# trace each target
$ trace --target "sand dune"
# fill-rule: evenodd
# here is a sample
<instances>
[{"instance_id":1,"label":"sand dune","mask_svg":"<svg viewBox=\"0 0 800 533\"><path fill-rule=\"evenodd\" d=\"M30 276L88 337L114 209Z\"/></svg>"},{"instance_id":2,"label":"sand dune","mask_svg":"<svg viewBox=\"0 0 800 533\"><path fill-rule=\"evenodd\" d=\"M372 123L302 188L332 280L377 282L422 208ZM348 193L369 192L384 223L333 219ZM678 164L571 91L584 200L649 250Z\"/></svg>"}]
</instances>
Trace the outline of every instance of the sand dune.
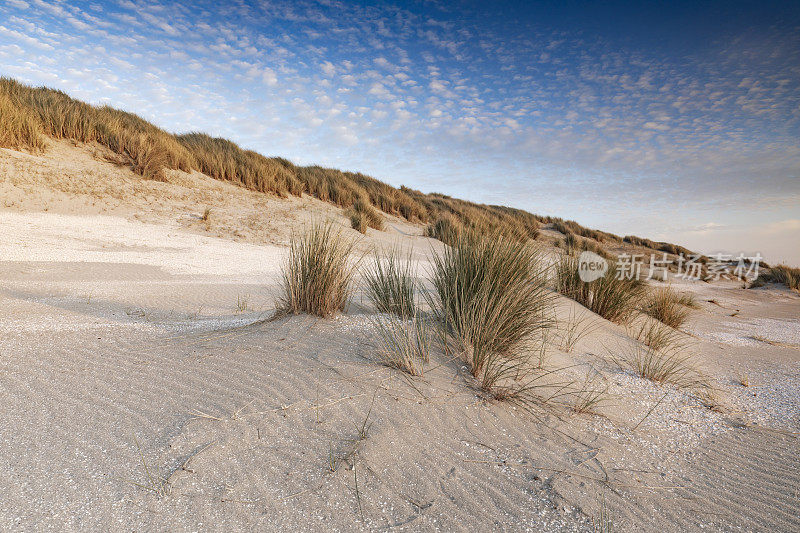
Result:
<instances>
[{"instance_id":1,"label":"sand dune","mask_svg":"<svg viewBox=\"0 0 800 533\"><path fill-rule=\"evenodd\" d=\"M58 187L41 159L3 150L0 249L0 442L0 528L7 530L368 530L379 529L473 531L494 530L591 531L605 505L618 531L793 531L800 528L800 446L800 296L776 285L747 291L732 283L684 283L678 288L696 294L701 308L693 313L689 328L700 363L713 378L722 398L720 410L711 410L688 393L644 380L613 365L608 351L626 338L626 329L596 317L596 330L567 354L552 341L549 357L577 379L595 373L608 388L608 399L593 416L546 410L529 412L477 394L462 363L437 352L425 376L413 380L374 361L370 305L357 294L347 313L329 321L300 316L271 321L279 272L291 230L324 213L349 233L342 212L311 199L269 199L216 182L220 195L199 199L201 176L175 174L171 183L144 182L109 164L92 160L86 148L58 145L63 154ZM396 243L413 250L421 273L438 243L420 236L422 228L391 219L387 232L369 232L359 250ZM581 307L560 296L555 313L563 319ZM210 204L218 218L207 226L194 215ZM107 173L103 184L80 170L82 165Z\"/></svg>"}]
</instances>

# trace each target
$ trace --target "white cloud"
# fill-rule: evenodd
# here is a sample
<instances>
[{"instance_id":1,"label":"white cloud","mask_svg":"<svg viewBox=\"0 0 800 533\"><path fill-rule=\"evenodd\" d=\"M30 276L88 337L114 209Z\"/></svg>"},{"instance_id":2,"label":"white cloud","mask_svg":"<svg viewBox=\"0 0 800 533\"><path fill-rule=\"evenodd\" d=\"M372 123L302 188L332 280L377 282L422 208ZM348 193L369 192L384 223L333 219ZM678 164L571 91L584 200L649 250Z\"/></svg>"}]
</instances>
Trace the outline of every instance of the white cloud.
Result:
<instances>
[{"instance_id":1,"label":"white cloud","mask_svg":"<svg viewBox=\"0 0 800 533\"><path fill-rule=\"evenodd\" d=\"M274 70L268 67L262 67L262 81L269 86L273 86L277 84L278 80L277 76Z\"/></svg>"},{"instance_id":2,"label":"white cloud","mask_svg":"<svg viewBox=\"0 0 800 533\"><path fill-rule=\"evenodd\" d=\"M320 69L325 75L329 77L333 76L336 72L336 67L329 61L325 61L320 64Z\"/></svg>"}]
</instances>

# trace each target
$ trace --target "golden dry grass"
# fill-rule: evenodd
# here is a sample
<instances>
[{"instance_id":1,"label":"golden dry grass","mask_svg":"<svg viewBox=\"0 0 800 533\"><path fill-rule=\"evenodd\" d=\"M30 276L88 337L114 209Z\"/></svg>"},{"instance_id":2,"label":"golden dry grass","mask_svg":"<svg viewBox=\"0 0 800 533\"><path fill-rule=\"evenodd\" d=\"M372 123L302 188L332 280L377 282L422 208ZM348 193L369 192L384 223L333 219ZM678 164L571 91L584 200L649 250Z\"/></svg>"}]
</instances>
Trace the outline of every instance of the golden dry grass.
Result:
<instances>
[{"instance_id":1,"label":"golden dry grass","mask_svg":"<svg viewBox=\"0 0 800 533\"><path fill-rule=\"evenodd\" d=\"M586 228L573 221L538 216L519 209L474 203L435 193L427 194L405 187L396 188L364 174L316 166L299 167L280 157L266 157L254 151L243 149L233 142L197 132L174 135L133 114L105 106L93 106L74 99L60 91L42 87L30 87L9 78L0 78L0 147L40 151L45 148L47 137L104 145L119 156L118 161L144 177L151 179L166 179L165 169L196 170L220 180L229 181L250 189L281 196L308 194L346 209L354 227L364 232L367 227L382 229L383 219L377 210L415 222L433 222L425 234L451 244L462 231L480 235L501 235L523 241L538 238L543 222L593 241L620 240L616 235Z\"/></svg>"},{"instance_id":2,"label":"golden dry grass","mask_svg":"<svg viewBox=\"0 0 800 533\"><path fill-rule=\"evenodd\" d=\"M45 141L38 123L29 115L21 111L7 95L0 93L0 146L16 149L26 148L34 152L42 151L45 147Z\"/></svg>"},{"instance_id":3,"label":"golden dry grass","mask_svg":"<svg viewBox=\"0 0 800 533\"><path fill-rule=\"evenodd\" d=\"M384 229L384 219L374 207L363 199L358 199L345 213L351 222L351 226L362 234L366 233L367 228L372 228L380 231Z\"/></svg>"},{"instance_id":4,"label":"golden dry grass","mask_svg":"<svg viewBox=\"0 0 800 533\"><path fill-rule=\"evenodd\" d=\"M781 264L766 269L761 273L756 281L760 283L754 283L754 286L759 286L766 282L782 283L792 290L800 291L800 269Z\"/></svg>"},{"instance_id":5,"label":"golden dry grass","mask_svg":"<svg viewBox=\"0 0 800 533\"><path fill-rule=\"evenodd\" d=\"M177 136L178 141L194 156L198 170L216 179L238 183L249 189L273 193L284 196L288 193L299 195L304 191L303 185L289 169L279 160L268 158L250 150L244 150L234 143L225 139L211 137L205 134L196 132Z\"/></svg>"},{"instance_id":6,"label":"golden dry grass","mask_svg":"<svg viewBox=\"0 0 800 533\"><path fill-rule=\"evenodd\" d=\"M647 294L641 306L641 311L664 324L672 328L678 329L689 319L690 311L687 305L688 301L669 287L663 287L656 289L651 289Z\"/></svg>"}]
</instances>

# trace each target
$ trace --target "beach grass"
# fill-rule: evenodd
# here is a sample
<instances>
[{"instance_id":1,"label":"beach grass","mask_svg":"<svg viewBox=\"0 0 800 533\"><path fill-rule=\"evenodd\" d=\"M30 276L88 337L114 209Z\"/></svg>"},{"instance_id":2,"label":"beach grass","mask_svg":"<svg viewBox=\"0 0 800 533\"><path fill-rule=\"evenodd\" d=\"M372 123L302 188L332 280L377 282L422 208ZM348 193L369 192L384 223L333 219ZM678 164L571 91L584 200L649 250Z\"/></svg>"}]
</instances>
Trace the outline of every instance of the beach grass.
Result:
<instances>
[{"instance_id":1,"label":"beach grass","mask_svg":"<svg viewBox=\"0 0 800 533\"><path fill-rule=\"evenodd\" d=\"M351 260L354 242L348 240L329 223L315 223L303 233L292 237L288 259L282 270L282 294L277 307L279 314L291 314L306 313L322 317L327 317L344 310L352 290L352 280L356 266Z\"/></svg>"}]
</instances>

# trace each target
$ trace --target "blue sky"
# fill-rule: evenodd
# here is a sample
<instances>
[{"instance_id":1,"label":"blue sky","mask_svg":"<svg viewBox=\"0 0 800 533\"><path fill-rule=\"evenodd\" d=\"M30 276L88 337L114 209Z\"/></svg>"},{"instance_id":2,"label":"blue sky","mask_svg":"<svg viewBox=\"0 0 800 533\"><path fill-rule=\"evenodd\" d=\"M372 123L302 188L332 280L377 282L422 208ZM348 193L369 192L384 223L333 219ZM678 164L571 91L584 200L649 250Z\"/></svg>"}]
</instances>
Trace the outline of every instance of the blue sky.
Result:
<instances>
[{"instance_id":1,"label":"blue sky","mask_svg":"<svg viewBox=\"0 0 800 533\"><path fill-rule=\"evenodd\" d=\"M678 242L708 252L760 252L771 259L800 263L800 3L648 3L632 7L621 2L409 2L393 3L210 1L191 2L6 0L0 4L0 73L31 83L60 88L78 98L134 111L171 131L199 130L229 138L268 155L281 155L301 164L315 163L366 172L390 183L579 220L590 227Z\"/></svg>"}]
</instances>

